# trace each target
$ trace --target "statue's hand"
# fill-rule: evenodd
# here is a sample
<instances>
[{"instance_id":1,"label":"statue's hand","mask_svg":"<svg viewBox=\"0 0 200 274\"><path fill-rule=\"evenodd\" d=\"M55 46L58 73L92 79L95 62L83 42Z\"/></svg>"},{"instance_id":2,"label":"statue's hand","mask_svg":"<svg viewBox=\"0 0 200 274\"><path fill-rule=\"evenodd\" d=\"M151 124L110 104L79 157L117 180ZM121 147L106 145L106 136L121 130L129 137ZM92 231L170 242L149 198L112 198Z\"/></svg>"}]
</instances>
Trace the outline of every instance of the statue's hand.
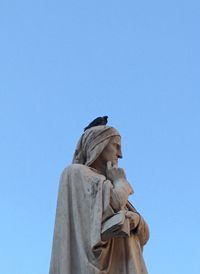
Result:
<instances>
[{"instance_id":1,"label":"statue's hand","mask_svg":"<svg viewBox=\"0 0 200 274\"><path fill-rule=\"evenodd\" d=\"M139 214L134 212L129 211L126 213L126 217L128 217L130 221L130 230L131 230L135 229L138 225L140 220L140 216Z\"/></svg>"},{"instance_id":2,"label":"statue's hand","mask_svg":"<svg viewBox=\"0 0 200 274\"><path fill-rule=\"evenodd\" d=\"M122 168L118 168L117 165L113 165L111 162L107 162L106 175L108 180L109 179L110 180L113 186L111 193L111 200L116 202L115 203L114 209L117 211L124 209L128 201L128 196L133 193L133 191L130 185L126 179L125 173L123 169Z\"/></svg>"},{"instance_id":3,"label":"statue's hand","mask_svg":"<svg viewBox=\"0 0 200 274\"><path fill-rule=\"evenodd\" d=\"M118 166L117 165L113 165L110 160L109 162L108 160L107 165L106 174L108 179L112 181L114 184L118 182L119 180L121 181L126 180L126 176L124 170L122 168L118 168Z\"/></svg>"}]
</instances>

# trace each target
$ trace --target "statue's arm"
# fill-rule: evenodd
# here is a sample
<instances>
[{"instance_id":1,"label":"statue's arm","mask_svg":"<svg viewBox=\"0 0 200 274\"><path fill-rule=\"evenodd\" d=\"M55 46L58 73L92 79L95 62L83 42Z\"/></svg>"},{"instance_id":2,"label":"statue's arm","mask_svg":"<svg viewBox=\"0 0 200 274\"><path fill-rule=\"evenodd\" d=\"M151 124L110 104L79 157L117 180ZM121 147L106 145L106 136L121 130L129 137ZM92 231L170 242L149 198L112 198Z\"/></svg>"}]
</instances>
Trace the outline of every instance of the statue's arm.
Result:
<instances>
[{"instance_id":1,"label":"statue's arm","mask_svg":"<svg viewBox=\"0 0 200 274\"><path fill-rule=\"evenodd\" d=\"M149 228L143 217L135 210L134 211L130 211L127 207L128 201L128 193L123 186L120 188L116 188L118 189L113 188L111 192L111 201L110 203L113 209L117 212L122 209L127 208L127 209L126 218L128 218L130 223L130 231L137 234L138 237L140 242L141 246L145 245L149 238Z\"/></svg>"},{"instance_id":2,"label":"statue's arm","mask_svg":"<svg viewBox=\"0 0 200 274\"><path fill-rule=\"evenodd\" d=\"M138 213L134 207L130 208L128 200L128 196L133 193L132 187L130 185L127 180L123 169L108 164L107 173L107 178L109 179L104 182L104 190L103 199L104 203L103 222L107 219L111 217L116 213L122 210L127 210L126 217L130 222L130 230L134 233L136 233L139 239L142 247L146 243L149 237L149 231L148 226L141 215Z\"/></svg>"},{"instance_id":3,"label":"statue's arm","mask_svg":"<svg viewBox=\"0 0 200 274\"><path fill-rule=\"evenodd\" d=\"M120 179L113 182L113 186L111 190L110 201L112 207L115 212L117 212L125 208L128 201L128 196L132 193L132 189L130 185L126 179Z\"/></svg>"},{"instance_id":4,"label":"statue's arm","mask_svg":"<svg viewBox=\"0 0 200 274\"><path fill-rule=\"evenodd\" d=\"M128 196L133 193L132 187L131 187L126 178L125 173L123 169L112 165L111 162L108 162L107 165L107 177L111 182L112 186L110 194L110 201L114 211L117 212L120 210L124 209L128 201Z\"/></svg>"},{"instance_id":5,"label":"statue's arm","mask_svg":"<svg viewBox=\"0 0 200 274\"><path fill-rule=\"evenodd\" d=\"M110 180L106 180L105 182L104 180L103 193L103 211L102 222L109 218L121 210L124 210L126 206L128 199L128 197L131 191L131 189L128 184L124 183L118 181L117 185L114 186L112 182Z\"/></svg>"},{"instance_id":6,"label":"statue's arm","mask_svg":"<svg viewBox=\"0 0 200 274\"><path fill-rule=\"evenodd\" d=\"M137 235L139 239L141 246L145 245L149 238L149 228L147 224L143 218L144 217L140 216L140 220L138 226L136 227L135 232Z\"/></svg>"},{"instance_id":7,"label":"statue's arm","mask_svg":"<svg viewBox=\"0 0 200 274\"><path fill-rule=\"evenodd\" d=\"M130 222L130 232L135 234L137 235L141 245L142 246L148 241L149 237L149 230L148 226L142 216L138 213L134 207L130 208L129 205L128 198L129 192L127 188L122 185L118 182L118 186L114 187L111 181L107 180L104 182L103 199L103 214L102 223L104 223L107 219L111 218L118 212L123 211L127 213L125 213L126 219L126 221ZM119 231L119 237L121 236L120 229ZM115 235L113 234L114 237L117 237L117 232Z\"/></svg>"},{"instance_id":8,"label":"statue's arm","mask_svg":"<svg viewBox=\"0 0 200 274\"><path fill-rule=\"evenodd\" d=\"M149 238L149 229L148 225L144 219L140 214L133 206L129 201L126 208L130 211L128 211L127 216L129 217L130 221L131 229L133 233L137 234L138 237L140 242L141 246L145 245Z\"/></svg>"}]
</instances>

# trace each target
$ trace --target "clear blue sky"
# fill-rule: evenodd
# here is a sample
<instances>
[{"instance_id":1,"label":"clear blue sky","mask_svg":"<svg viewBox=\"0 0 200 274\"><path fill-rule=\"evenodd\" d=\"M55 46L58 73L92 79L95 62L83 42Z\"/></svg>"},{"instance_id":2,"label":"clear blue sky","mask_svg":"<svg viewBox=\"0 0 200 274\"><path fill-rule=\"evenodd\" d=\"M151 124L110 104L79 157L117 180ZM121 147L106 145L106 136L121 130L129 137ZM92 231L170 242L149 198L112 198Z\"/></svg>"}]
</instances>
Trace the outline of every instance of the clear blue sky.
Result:
<instances>
[{"instance_id":1,"label":"clear blue sky","mask_svg":"<svg viewBox=\"0 0 200 274\"><path fill-rule=\"evenodd\" d=\"M135 193L131 200L150 224L151 238L144 251L144 255L150 274L198 274L200 267L199 253L200 243L200 208L199 204L200 188L200 2L196 0L140 1L103 1L86 1L0 0L0 128L0 144L1 188L0 211L1 220L0 233L0 273L5 274L41 274L48 273L52 241L59 177L64 167L70 164L75 147L84 127L94 118L100 115L109 115L109 125L115 126L121 132L124 158L120 162L125 169L129 180L135 189Z\"/></svg>"}]
</instances>

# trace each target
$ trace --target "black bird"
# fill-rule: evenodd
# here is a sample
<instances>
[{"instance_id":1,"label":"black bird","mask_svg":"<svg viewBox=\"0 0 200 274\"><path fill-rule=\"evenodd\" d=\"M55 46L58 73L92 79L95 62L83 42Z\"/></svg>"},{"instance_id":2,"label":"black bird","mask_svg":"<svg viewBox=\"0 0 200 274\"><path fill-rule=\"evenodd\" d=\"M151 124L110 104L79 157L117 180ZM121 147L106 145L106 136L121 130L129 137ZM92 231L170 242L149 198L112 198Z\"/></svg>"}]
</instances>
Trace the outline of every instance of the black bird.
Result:
<instances>
[{"instance_id":1,"label":"black bird","mask_svg":"<svg viewBox=\"0 0 200 274\"><path fill-rule=\"evenodd\" d=\"M107 123L108 116L104 116L102 117L98 117L91 122L88 126L84 128L84 132L85 131L90 128L96 126L102 125L106 125Z\"/></svg>"}]
</instances>

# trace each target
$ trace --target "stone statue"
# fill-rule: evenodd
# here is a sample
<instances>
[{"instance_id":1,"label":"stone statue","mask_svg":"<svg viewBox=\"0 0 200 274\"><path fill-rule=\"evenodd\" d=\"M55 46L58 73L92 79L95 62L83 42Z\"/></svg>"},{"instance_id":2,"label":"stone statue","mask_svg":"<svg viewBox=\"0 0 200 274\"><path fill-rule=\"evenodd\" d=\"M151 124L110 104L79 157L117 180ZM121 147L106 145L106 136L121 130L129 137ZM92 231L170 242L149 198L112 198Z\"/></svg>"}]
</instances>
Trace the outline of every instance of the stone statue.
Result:
<instances>
[{"instance_id":1,"label":"stone statue","mask_svg":"<svg viewBox=\"0 0 200 274\"><path fill-rule=\"evenodd\" d=\"M101 124L86 129L79 141L74 155L73 164L64 169L61 177L58 198L52 253L50 268L50 274L147 274L147 272L142 253L143 247L149 239L149 232L148 227L142 216L135 209L128 200L128 196L132 194L133 190L126 178L124 170L118 167L118 159L122 158L121 145L121 136L115 128Z\"/></svg>"}]
</instances>

